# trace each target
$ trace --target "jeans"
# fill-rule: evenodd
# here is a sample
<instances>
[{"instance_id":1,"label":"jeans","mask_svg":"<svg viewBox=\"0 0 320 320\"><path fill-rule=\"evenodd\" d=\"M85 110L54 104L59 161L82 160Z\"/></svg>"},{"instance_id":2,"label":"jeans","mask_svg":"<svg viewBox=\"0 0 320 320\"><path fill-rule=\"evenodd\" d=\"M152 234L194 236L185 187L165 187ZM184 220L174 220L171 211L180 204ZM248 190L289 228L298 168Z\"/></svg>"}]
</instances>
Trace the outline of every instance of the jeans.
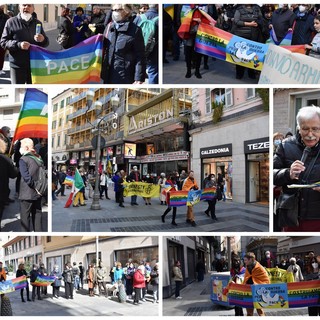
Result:
<instances>
[{"instance_id":1,"label":"jeans","mask_svg":"<svg viewBox=\"0 0 320 320\"><path fill-rule=\"evenodd\" d=\"M159 290L159 285L157 284L153 284L153 297L154 301L158 301L159 299L159 292L158 288Z\"/></svg>"},{"instance_id":2,"label":"jeans","mask_svg":"<svg viewBox=\"0 0 320 320\"><path fill-rule=\"evenodd\" d=\"M74 289L78 290L80 286L80 277L77 275L75 275L74 280Z\"/></svg>"},{"instance_id":3,"label":"jeans","mask_svg":"<svg viewBox=\"0 0 320 320\"><path fill-rule=\"evenodd\" d=\"M148 84L158 84L158 64L149 64L149 62L147 66L148 76Z\"/></svg>"},{"instance_id":4,"label":"jeans","mask_svg":"<svg viewBox=\"0 0 320 320\"><path fill-rule=\"evenodd\" d=\"M176 286L175 289L175 297L179 297L180 295L180 290L182 282L183 281L175 281Z\"/></svg>"}]
</instances>

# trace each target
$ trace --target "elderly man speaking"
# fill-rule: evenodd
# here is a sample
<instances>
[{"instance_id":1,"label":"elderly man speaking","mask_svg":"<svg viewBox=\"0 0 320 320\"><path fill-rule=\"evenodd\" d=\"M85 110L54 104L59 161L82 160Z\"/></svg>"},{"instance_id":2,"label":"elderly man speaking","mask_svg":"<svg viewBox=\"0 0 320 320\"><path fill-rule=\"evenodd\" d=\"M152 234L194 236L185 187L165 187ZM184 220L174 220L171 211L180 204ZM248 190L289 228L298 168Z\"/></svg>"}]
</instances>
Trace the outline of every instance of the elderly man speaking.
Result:
<instances>
[{"instance_id":1,"label":"elderly man speaking","mask_svg":"<svg viewBox=\"0 0 320 320\"><path fill-rule=\"evenodd\" d=\"M301 108L298 113L296 118L297 122L297 131L296 135L282 141L278 147L274 156L274 170L273 174L274 178L274 185L278 186L282 186L282 192L287 195L296 193L298 198L298 214L296 226L284 226L283 231L320 231L320 187L315 186L307 188L289 189L288 185L296 184L311 185L320 181L320 146L319 142L320 136L320 108L315 106ZM289 209L288 215L293 214L294 209Z\"/></svg>"}]
</instances>

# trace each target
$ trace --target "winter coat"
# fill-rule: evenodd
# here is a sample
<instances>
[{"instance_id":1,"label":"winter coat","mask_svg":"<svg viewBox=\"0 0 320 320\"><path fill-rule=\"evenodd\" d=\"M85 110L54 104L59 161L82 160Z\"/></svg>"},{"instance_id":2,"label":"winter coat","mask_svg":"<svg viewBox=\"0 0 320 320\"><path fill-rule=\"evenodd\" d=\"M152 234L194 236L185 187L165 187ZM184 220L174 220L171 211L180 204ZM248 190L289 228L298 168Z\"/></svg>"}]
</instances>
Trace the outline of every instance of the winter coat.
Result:
<instances>
[{"instance_id":1,"label":"winter coat","mask_svg":"<svg viewBox=\"0 0 320 320\"><path fill-rule=\"evenodd\" d=\"M194 178L193 180L189 177L187 177L184 181L182 188L183 191L190 191L191 189L195 189L195 190L199 189L199 188Z\"/></svg>"},{"instance_id":2,"label":"winter coat","mask_svg":"<svg viewBox=\"0 0 320 320\"><path fill-rule=\"evenodd\" d=\"M64 34L68 36L69 36L67 43L63 48L66 49L73 47L75 44L75 34L77 31L72 22L69 18L65 17L61 17L61 27L60 34Z\"/></svg>"},{"instance_id":3,"label":"winter coat","mask_svg":"<svg viewBox=\"0 0 320 320\"><path fill-rule=\"evenodd\" d=\"M114 280L115 282L120 281L122 281L124 276L124 272L122 268L121 269L115 268L114 273Z\"/></svg>"},{"instance_id":4,"label":"winter coat","mask_svg":"<svg viewBox=\"0 0 320 320\"><path fill-rule=\"evenodd\" d=\"M111 179L114 183L114 192L119 192L122 188L121 184L120 186L119 183L120 178L119 175L114 175Z\"/></svg>"},{"instance_id":5,"label":"winter coat","mask_svg":"<svg viewBox=\"0 0 320 320\"><path fill-rule=\"evenodd\" d=\"M277 40L280 41L284 38L287 33L289 28L292 28L295 18L295 14L290 10L282 11L282 9L281 8L274 11L271 18L271 24L272 24L275 31L276 37L277 35Z\"/></svg>"},{"instance_id":6,"label":"winter coat","mask_svg":"<svg viewBox=\"0 0 320 320\"><path fill-rule=\"evenodd\" d=\"M289 194L295 193L296 189L289 189L287 185L300 183L296 180L291 180L290 175L290 167L295 160L300 160L302 156L304 149L300 134L295 134L297 135L283 140L282 142L278 147L274 156L273 163L274 168L273 173L274 181L274 185L281 186L284 193ZM300 204L299 208L300 216L300 220L320 220L320 215L319 211L320 205L320 193L310 188L302 188L300 191ZM308 184L314 183L320 181L320 155L315 163L313 169L312 169L306 182ZM319 144L312 148L310 153L305 162L305 166L308 167L313 158L316 156L320 148L320 144ZM302 172L299 179L303 178L303 174Z\"/></svg>"},{"instance_id":7,"label":"winter coat","mask_svg":"<svg viewBox=\"0 0 320 320\"><path fill-rule=\"evenodd\" d=\"M151 284L154 285L158 285L159 283L159 270L155 268L151 271L150 277L151 275Z\"/></svg>"},{"instance_id":8,"label":"winter coat","mask_svg":"<svg viewBox=\"0 0 320 320\"><path fill-rule=\"evenodd\" d=\"M145 277L143 273L139 269L134 273L133 278L133 287L136 288L145 288Z\"/></svg>"},{"instance_id":9,"label":"winter coat","mask_svg":"<svg viewBox=\"0 0 320 320\"><path fill-rule=\"evenodd\" d=\"M182 272L180 267L176 266L174 266L173 269L173 273L174 275L173 280L176 281L183 281L183 277Z\"/></svg>"},{"instance_id":10,"label":"winter coat","mask_svg":"<svg viewBox=\"0 0 320 320\"><path fill-rule=\"evenodd\" d=\"M270 282L270 280L266 270L265 269L260 263L256 261L254 266L252 267L254 268L250 268L250 266L247 267L245 273L244 282L242 283L247 284L269 284Z\"/></svg>"},{"instance_id":11,"label":"winter coat","mask_svg":"<svg viewBox=\"0 0 320 320\"><path fill-rule=\"evenodd\" d=\"M38 270L31 270L30 273L30 282L31 284L36 281L37 278L40 273Z\"/></svg>"},{"instance_id":12,"label":"winter coat","mask_svg":"<svg viewBox=\"0 0 320 320\"><path fill-rule=\"evenodd\" d=\"M295 264L294 265L290 265L287 270L287 272L291 272L293 274L294 282L299 282L304 280L304 278L302 274L301 269L299 266L300 265Z\"/></svg>"},{"instance_id":13,"label":"winter coat","mask_svg":"<svg viewBox=\"0 0 320 320\"><path fill-rule=\"evenodd\" d=\"M101 76L105 84L131 84L135 81L145 82L146 64L144 41L141 28L129 20L118 24L112 22L106 26L104 34L104 43L105 55L104 53Z\"/></svg>"},{"instance_id":14,"label":"winter coat","mask_svg":"<svg viewBox=\"0 0 320 320\"><path fill-rule=\"evenodd\" d=\"M34 181L38 179L39 171L39 165L44 165L40 157L38 157L31 153L29 153L21 157L19 161L19 168L21 175L20 187L19 198L21 200L36 200L41 197L34 189Z\"/></svg>"},{"instance_id":15,"label":"winter coat","mask_svg":"<svg viewBox=\"0 0 320 320\"><path fill-rule=\"evenodd\" d=\"M88 30L88 23L84 21L88 18L84 15L80 15L82 16L75 15L73 18L73 26L75 30L75 35L74 40L75 38L75 44L77 44L85 40L86 38L86 33ZM80 28L81 26L81 30L79 31L78 32L76 28Z\"/></svg>"},{"instance_id":16,"label":"winter coat","mask_svg":"<svg viewBox=\"0 0 320 320\"><path fill-rule=\"evenodd\" d=\"M312 46L312 48L309 53L309 56L315 58L320 59L320 33L317 33L312 40L311 44Z\"/></svg>"},{"instance_id":17,"label":"winter coat","mask_svg":"<svg viewBox=\"0 0 320 320\"><path fill-rule=\"evenodd\" d=\"M32 18L27 22L21 18L20 12L17 16L10 18L6 23L2 35L0 43L2 48L9 50L9 55L10 67L17 68L30 68L30 50L21 50L21 42L26 41L31 44L43 47L47 47L49 44L49 40L41 26L41 33L45 38L43 42L37 42L34 40L34 36L36 33L36 24L42 24L39 20Z\"/></svg>"},{"instance_id":18,"label":"winter coat","mask_svg":"<svg viewBox=\"0 0 320 320\"><path fill-rule=\"evenodd\" d=\"M90 24L95 24L95 28L96 28L95 32L96 36L98 34L103 34L104 32L105 26L104 24L106 16L104 13L101 12L97 15L92 15Z\"/></svg>"},{"instance_id":19,"label":"winter coat","mask_svg":"<svg viewBox=\"0 0 320 320\"><path fill-rule=\"evenodd\" d=\"M0 177L1 175L0 184L0 207L4 206L5 202L9 199L8 198L10 191L8 185L9 187L9 178L16 178L18 174L18 170L14 165L12 161L8 156L1 154L0 155Z\"/></svg>"},{"instance_id":20,"label":"winter coat","mask_svg":"<svg viewBox=\"0 0 320 320\"><path fill-rule=\"evenodd\" d=\"M262 14L260 8L256 5L252 5L252 8L247 8L246 5L241 5L236 11L234 17L234 25L232 30L235 35L251 40L256 41L260 41L262 38ZM245 26L245 22L251 22L253 21L259 24L257 27Z\"/></svg>"},{"instance_id":21,"label":"winter coat","mask_svg":"<svg viewBox=\"0 0 320 320\"><path fill-rule=\"evenodd\" d=\"M165 186L167 179L165 178L160 177L158 181L158 185L160 186L160 193L159 197L160 201L166 201L166 195L162 193L165 188Z\"/></svg>"},{"instance_id":22,"label":"winter coat","mask_svg":"<svg viewBox=\"0 0 320 320\"><path fill-rule=\"evenodd\" d=\"M315 30L313 24L314 26L314 17L312 14L306 13L306 14L302 16L298 15L295 21L295 25L292 38L292 45L308 44L311 43L312 39L312 34Z\"/></svg>"},{"instance_id":23,"label":"winter coat","mask_svg":"<svg viewBox=\"0 0 320 320\"><path fill-rule=\"evenodd\" d=\"M65 269L62 274L63 278L64 278L64 282L71 283L73 283L74 279L73 272L72 268L65 268Z\"/></svg>"},{"instance_id":24,"label":"winter coat","mask_svg":"<svg viewBox=\"0 0 320 320\"><path fill-rule=\"evenodd\" d=\"M62 274L60 271L57 271L53 270L50 275L50 276L54 276L55 278L54 283L53 281L53 286L58 287L60 287L62 283L61 284Z\"/></svg>"},{"instance_id":25,"label":"winter coat","mask_svg":"<svg viewBox=\"0 0 320 320\"><path fill-rule=\"evenodd\" d=\"M106 267L99 267L98 269L97 267L96 273L96 277L98 282L107 282L108 274Z\"/></svg>"}]
</instances>

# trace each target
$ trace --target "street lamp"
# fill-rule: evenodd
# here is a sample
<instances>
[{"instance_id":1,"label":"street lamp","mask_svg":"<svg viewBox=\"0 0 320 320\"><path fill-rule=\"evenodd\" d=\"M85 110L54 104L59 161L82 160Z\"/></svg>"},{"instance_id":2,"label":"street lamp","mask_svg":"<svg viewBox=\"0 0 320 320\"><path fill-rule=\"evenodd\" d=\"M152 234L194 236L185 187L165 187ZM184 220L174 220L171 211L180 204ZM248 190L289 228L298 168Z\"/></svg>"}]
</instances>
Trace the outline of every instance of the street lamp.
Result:
<instances>
[{"instance_id":1,"label":"street lamp","mask_svg":"<svg viewBox=\"0 0 320 320\"><path fill-rule=\"evenodd\" d=\"M94 105L95 107L96 120L95 123L91 123L87 114L92 105L94 97L94 91L88 90L86 94L88 107L87 108L86 114L88 122L93 126L93 132L97 132L95 160L95 186L94 190L93 199L90 209L93 210L100 210L101 208L99 200L100 200L99 183L100 185L99 172L99 164L102 144L104 147L105 141L101 136L101 130L100 126L102 122L111 117L111 119L117 119L117 114L114 112L112 115L108 114L100 118L102 111L102 102L97 100ZM119 99L118 95L113 96L110 101L114 111L119 105ZM101 144L101 139L103 139L103 143Z\"/></svg>"}]
</instances>

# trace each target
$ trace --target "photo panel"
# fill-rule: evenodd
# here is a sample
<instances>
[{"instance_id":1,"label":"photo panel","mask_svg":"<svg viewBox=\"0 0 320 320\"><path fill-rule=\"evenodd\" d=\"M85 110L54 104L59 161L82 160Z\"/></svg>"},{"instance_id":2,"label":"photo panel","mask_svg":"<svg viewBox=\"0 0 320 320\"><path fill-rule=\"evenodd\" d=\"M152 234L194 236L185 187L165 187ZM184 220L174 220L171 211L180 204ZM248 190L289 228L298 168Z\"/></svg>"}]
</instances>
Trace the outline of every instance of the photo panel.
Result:
<instances>
[{"instance_id":1,"label":"photo panel","mask_svg":"<svg viewBox=\"0 0 320 320\"><path fill-rule=\"evenodd\" d=\"M318 301L319 297L319 270L320 256L318 255L320 242L319 237L313 236L300 237L296 236L277 237L272 235L262 236L230 236L214 235L193 237L191 233L190 236L163 236L163 316L207 316L205 317L262 315L269 316L306 316L316 315L319 311Z\"/></svg>"},{"instance_id":2,"label":"photo panel","mask_svg":"<svg viewBox=\"0 0 320 320\"><path fill-rule=\"evenodd\" d=\"M84 236L19 236L3 235L1 241L3 252L2 262L8 267L0 268L0 274L1 278L0 291L2 295L1 304L1 310L2 316L41 316L53 314L60 317L81 316L131 316L133 312L138 316L142 316L147 312L149 316L155 317L159 316L159 278L161 277L159 269L159 240L157 236L117 236L113 237L92 235Z\"/></svg>"},{"instance_id":3,"label":"photo panel","mask_svg":"<svg viewBox=\"0 0 320 320\"><path fill-rule=\"evenodd\" d=\"M320 80L317 60L319 56L318 33L320 29L320 22L317 17L319 13L319 5L311 4L300 5L296 4L217 4L163 4L163 84L195 84L204 85L208 83L217 84L264 84L268 85L277 84L318 84Z\"/></svg>"},{"instance_id":4,"label":"photo panel","mask_svg":"<svg viewBox=\"0 0 320 320\"><path fill-rule=\"evenodd\" d=\"M152 232L157 231L182 232L237 231L241 232L254 231L269 232L269 89L253 88L229 88L176 88L172 89L160 88L76 88L64 89L53 98L52 133L53 185L52 232Z\"/></svg>"},{"instance_id":5,"label":"photo panel","mask_svg":"<svg viewBox=\"0 0 320 320\"><path fill-rule=\"evenodd\" d=\"M320 178L318 173L319 159L319 140L320 136L319 103L319 89L310 88L280 89L273 89L274 120L273 118L273 148L274 158L273 162L274 206L274 222L273 231L298 232L315 232L320 231L318 215L318 204L320 200L320 196L318 184Z\"/></svg>"},{"instance_id":6,"label":"photo panel","mask_svg":"<svg viewBox=\"0 0 320 320\"><path fill-rule=\"evenodd\" d=\"M110 2L101 4L60 4L56 3L42 4L5 4L1 6L1 22L0 83L15 84L106 84L112 85L127 84L144 84L153 85L159 83L158 61L159 55L159 23L158 4L114 4ZM7 50L9 59L5 58Z\"/></svg>"},{"instance_id":7,"label":"photo panel","mask_svg":"<svg viewBox=\"0 0 320 320\"><path fill-rule=\"evenodd\" d=\"M1 120L0 139L1 171L0 214L1 232L44 232L48 231L49 212L48 197L48 90L41 88L28 88L2 87L0 90L1 94L0 103L0 114Z\"/></svg>"}]
</instances>

